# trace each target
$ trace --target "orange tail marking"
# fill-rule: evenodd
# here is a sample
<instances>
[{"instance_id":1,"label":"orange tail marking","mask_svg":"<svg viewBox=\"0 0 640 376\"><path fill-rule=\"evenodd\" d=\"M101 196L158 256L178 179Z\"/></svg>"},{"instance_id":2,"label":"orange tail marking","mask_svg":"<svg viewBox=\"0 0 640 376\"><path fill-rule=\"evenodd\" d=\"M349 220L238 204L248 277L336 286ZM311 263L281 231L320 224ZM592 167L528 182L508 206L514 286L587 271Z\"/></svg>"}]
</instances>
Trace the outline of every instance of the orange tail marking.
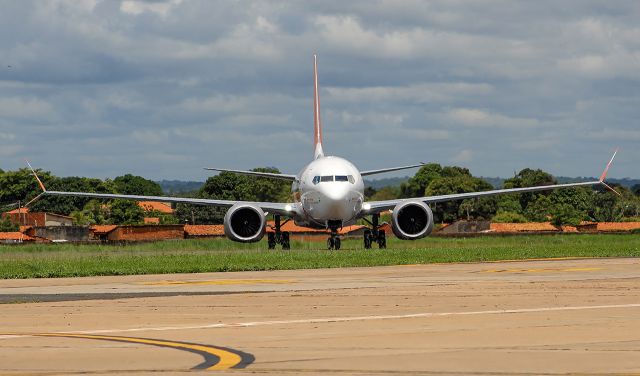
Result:
<instances>
[{"instance_id":1,"label":"orange tail marking","mask_svg":"<svg viewBox=\"0 0 640 376\"><path fill-rule=\"evenodd\" d=\"M320 102L318 90L318 83L317 60L317 55L314 54L314 148L316 152L316 157L318 157L318 145L322 145L322 126L320 116ZM320 149L320 154L322 153Z\"/></svg>"}]
</instances>

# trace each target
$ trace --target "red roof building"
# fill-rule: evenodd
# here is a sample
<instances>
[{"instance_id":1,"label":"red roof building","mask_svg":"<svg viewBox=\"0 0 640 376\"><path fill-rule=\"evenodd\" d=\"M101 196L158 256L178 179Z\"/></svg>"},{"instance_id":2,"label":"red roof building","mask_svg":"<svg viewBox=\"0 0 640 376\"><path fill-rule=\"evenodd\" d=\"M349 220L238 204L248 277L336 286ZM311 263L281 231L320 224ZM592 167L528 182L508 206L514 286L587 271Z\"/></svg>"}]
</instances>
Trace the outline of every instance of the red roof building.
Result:
<instances>
[{"instance_id":1,"label":"red roof building","mask_svg":"<svg viewBox=\"0 0 640 376\"><path fill-rule=\"evenodd\" d=\"M140 201L137 203L139 207L146 211L156 211L160 212L164 214L172 214L175 212L174 211L169 204L163 202L151 201Z\"/></svg>"}]
</instances>

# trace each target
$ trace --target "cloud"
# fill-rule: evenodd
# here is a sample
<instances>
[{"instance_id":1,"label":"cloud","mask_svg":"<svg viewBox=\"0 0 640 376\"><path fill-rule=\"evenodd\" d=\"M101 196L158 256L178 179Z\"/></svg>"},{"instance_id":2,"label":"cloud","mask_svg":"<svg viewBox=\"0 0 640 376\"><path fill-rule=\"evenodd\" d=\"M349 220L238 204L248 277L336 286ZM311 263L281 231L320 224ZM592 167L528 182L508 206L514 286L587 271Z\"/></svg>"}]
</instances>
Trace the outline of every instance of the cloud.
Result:
<instances>
[{"instance_id":1,"label":"cloud","mask_svg":"<svg viewBox=\"0 0 640 376\"><path fill-rule=\"evenodd\" d=\"M462 108L457 108L449 111L447 115L451 120L462 125L470 127L495 127L513 129L517 129L525 127L536 127L541 124L537 119L519 118L511 117L478 109Z\"/></svg>"},{"instance_id":2,"label":"cloud","mask_svg":"<svg viewBox=\"0 0 640 376\"><path fill-rule=\"evenodd\" d=\"M312 149L312 53L319 53L322 112L327 152L353 160L359 167L376 168L376 160L366 156L372 150L384 150L385 166L424 160L460 163L478 174L509 176L516 167L550 168L558 175L590 175L589 166L601 163L615 143L622 147L630 160L640 160L636 119L640 118L640 8L633 2L599 2L582 1L505 3L495 0L460 3L455 1L336 1L275 3L261 0L234 2L160 0L144 1L55 0L25 1L4 3L0 18L0 141L3 147L3 169L22 167L23 154L39 159L42 166L60 175L114 176L130 171L152 178L206 179L199 167L208 160L229 167L249 168L268 163L289 172L299 170ZM612 176L638 175L631 163L613 166Z\"/></svg>"},{"instance_id":3,"label":"cloud","mask_svg":"<svg viewBox=\"0 0 640 376\"><path fill-rule=\"evenodd\" d=\"M474 153L472 150L468 149L464 149L457 153L452 159L453 162L457 163L461 163L463 164L468 162L472 160Z\"/></svg>"}]
</instances>

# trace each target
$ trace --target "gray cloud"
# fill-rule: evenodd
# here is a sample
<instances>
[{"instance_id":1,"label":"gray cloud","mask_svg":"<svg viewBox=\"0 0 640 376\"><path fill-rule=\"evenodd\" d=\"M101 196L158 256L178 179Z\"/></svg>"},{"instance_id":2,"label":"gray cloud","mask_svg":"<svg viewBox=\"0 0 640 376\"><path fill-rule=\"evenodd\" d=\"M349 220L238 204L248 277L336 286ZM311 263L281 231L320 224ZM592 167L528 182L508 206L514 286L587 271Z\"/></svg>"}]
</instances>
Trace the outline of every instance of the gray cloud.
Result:
<instances>
[{"instance_id":1,"label":"gray cloud","mask_svg":"<svg viewBox=\"0 0 640 376\"><path fill-rule=\"evenodd\" d=\"M614 146L623 147L619 160L611 171L613 176L639 176L635 164L640 158L637 120L640 114L640 4L636 2L566 1L513 2L509 1L337 1L276 3L265 1L48 1L6 2L0 15L0 169L21 168L24 156L59 175L114 176L129 172L157 179L204 179L207 175L200 168L208 165L241 168L271 165L295 173L311 155L312 101L311 55L318 51L326 152L346 157L364 169L423 161L463 164L476 174L508 176L522 167L539 167L561 175L597 175Z\"/></svg>"}]
</instances>

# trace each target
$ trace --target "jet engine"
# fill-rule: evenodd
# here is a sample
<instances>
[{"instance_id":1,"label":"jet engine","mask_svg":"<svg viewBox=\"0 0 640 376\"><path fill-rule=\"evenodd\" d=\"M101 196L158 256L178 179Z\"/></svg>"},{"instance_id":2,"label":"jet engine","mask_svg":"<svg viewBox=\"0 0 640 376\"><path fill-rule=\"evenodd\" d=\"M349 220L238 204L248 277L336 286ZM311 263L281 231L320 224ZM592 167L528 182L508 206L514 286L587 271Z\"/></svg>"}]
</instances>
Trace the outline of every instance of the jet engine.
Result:
<instances>
[{"instance_id":1,"label":"jet engine","mask_svg":"<svg viewBox=\"0 0 640 376\"><path fill-rule=\"evenodd\" d=\"M234 241L247 243L260 241L263 237L265 233L266 223L266 216L263 210L255 205L245 204L236 204L229 209L225 215L224 220L224 231L226 236L230 239Z\"/></svg>"},{"instance_id":2,"label":"jet engine","mask_svg":"<svg viewBox=\"0 0 640 376\"><path fill-rule=\"evenodd\" d=\"M405 201L396 205L392 213L392 228L393 232L398 238L406 240L416 240L427 236L432 232L434 223L432 210L424 202L418 201Z\"/></svg>"}]
</instances>

